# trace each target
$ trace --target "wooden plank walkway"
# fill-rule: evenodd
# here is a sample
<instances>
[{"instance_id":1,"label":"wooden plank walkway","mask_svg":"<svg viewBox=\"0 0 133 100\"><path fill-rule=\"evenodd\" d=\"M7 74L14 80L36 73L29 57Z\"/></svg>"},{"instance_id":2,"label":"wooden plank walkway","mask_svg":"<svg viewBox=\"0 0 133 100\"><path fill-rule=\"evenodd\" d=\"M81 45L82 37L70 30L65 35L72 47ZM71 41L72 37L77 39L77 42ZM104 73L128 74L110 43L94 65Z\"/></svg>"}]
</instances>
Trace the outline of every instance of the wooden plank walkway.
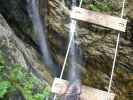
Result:
<instances>
[{"instance_id":1,"label":"wooden plank walkway","mask_svg":"<svg viewBox=\"0 0 133 100\"><path fill-rule=\"evenodd\" d=\"M52 88L52 92L58 95L58 96L62 96L64 99L62 100L70 100L67 98L80 98L75 100L113 100L114 100L115 96L115 94L111 93L109 93L109 96L110 95L108 99L107 99L108 95L108 92L106 91L104 91L90 87L89 87L82 85L76 86L76 90L77 89L74 93L69 91L69 83L68 81L63 79L55 78L53 84ZM70 89L70 90L74 91L71 89Z\"/></svg>"},{"instance_id":2,"label":"wooden plank walkway","mask_svg":"<svg viewBox=\"0 0 133 100\"><path fill-rule=\"evenodd\" d=\"M103 14L101 13L88 10L78 7L73 7L73 9L70 14L71 18L78 20L79 20L91 23L102 26L116 30L120 31L125 32L127 23L127 20L126 19L122 19L122 18L109 15Z\"/></svg>"},{"instance_id":3,"label":"wooden plank walkway","mask_svg":"<svg viewBox=\"0 0 133 100\"><path fill-rule=\"evenodd\" d=\"M85 86L82 86L81 91L80 100L114 100L115 96L116 95L112 93L108 94L110 95L109 98L110 99L107 99L108 93L105 91L100 90L93 88Z\"/></svg>"}]
</instances>

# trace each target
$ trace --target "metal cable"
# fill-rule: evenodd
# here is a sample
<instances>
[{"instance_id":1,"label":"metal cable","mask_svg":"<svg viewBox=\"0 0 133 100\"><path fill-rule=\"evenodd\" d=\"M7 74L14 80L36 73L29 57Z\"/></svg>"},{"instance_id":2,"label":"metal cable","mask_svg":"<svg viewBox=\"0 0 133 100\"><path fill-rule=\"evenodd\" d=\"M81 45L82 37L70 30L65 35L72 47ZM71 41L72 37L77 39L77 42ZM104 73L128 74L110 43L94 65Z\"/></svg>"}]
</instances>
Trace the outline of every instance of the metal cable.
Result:
<instances>
[{"instance_id":1,"label":"metal cable","mask_svg":"<svg viewBox=\"0 0 133 100\"><path fill-rule=\"evenodd\" d=\"M107 100L109 100L109 95L110 97L109 93L110 95L112 85L113 77L115 68L117 55L118 54L118 50L120 39L120 37L121 33L119 32L117 37L117 41L116 45L114 58L112 68L110 80L108 89L108 93ZM122 6L121 17L122 19L124 14L125 2L127 0L123 0Z\"/></svg>"}]
</instances>

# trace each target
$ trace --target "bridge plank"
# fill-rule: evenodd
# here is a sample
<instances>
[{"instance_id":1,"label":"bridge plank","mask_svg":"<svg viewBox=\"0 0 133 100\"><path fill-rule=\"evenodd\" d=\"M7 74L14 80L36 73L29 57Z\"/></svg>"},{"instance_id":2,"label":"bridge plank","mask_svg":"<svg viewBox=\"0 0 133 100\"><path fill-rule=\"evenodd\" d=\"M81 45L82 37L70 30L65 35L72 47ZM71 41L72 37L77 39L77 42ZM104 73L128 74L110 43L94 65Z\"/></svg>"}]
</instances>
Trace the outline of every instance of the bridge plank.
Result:
<instances>
[{"instance_id":1,"label":"bridge plank","mask_svg":"<svg viewBox=\"0 0 133 100\"><path fill-rule=\"evenodd\" d=\"M93 88L85 86L82 86L82 89L80 97L81 100L109 100L114 100L115 96L115 94L113 93L109 93L109 98L107 99L108 95L108 92L100 90Z\"/></svg>"},{"instance_id":2,"label":"bridge plank","mask_svg":"<svg viewBox=\"0 0 133 100\"><path fill-rule=\"evenodd\" d=\"M53 82L52 88L52 92L56 94L61 96L62 95L64 99L62 100L70 100L66 98L68 98L74 95L75 96L79 97L80 99L81 100L114 100L115 96L115 95L116 94L112 93L107 94L109 93L106 91L104 91L90 87L83 85L76 86L77 90L73 93L69 91L69 87L70 88L72 92L72 90L71 86L68 81L63 79L55 78ZM109 98L107 98L108 96L109 95Z\"/></svg>"},{"instance_id":3,"label":"bridge plank","mask_svg":"<svg viewBox=\"0 0 133 100\"><path fill-rule=\"evenodd\" d=\"M102 26L116 30L120 31L125 32L127 23L127 20L125 19L113 16L104 14L101 13L88 10L78 7L73 7L73 9L70 14L71 18L78 20L79 20L91 23Z\"/></svg>"}]
</instances>

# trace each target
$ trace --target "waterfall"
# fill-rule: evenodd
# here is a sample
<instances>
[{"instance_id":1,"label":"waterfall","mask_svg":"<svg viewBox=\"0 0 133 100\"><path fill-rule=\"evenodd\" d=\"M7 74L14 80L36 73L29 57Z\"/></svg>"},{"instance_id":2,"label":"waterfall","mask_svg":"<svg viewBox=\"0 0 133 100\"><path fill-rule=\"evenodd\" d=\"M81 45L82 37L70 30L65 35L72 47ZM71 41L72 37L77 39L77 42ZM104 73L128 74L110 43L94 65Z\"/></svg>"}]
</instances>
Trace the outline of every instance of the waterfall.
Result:
<instances>
[{"instance_id":1,"label":"waterfall","mask_svg":"<svg viewBox=\"0 0 133 100\"><path fill-rule=\"evenodd\" d=\"M78 65L77 59L78 57L78 48L76 46L75 42L75 38L74 36L72 43L70 51L69 60L69 67L68 71L69 69L68 75L68 79L70 83L69 87L68 92L72 94L68 96L66 96L66 100L79 100L80 88L80 71L77 65ZM73 32L74 34L75 32L75 36L77 32L76 33L77 22L76 20L70 19L70 25L69 40L71 37ZM74 5L75 7L77 2L76 0L72 0L72 8Z\"/></svg>"},{"instance_id":2,"label":"waterfall","mask_svg":"<svg viewBox=\"0 0 133 100\"><path fill-rule=\"evenodd\" d=\"M58 76L60 74L60 70L58 66L53 62L50 52L48 48L47 37L47 29L45 24L43 25L45 26L43 26L39 13L38 0L28 0L28 5L27 9L28 7L29 16L30 16L34 27L34 31L38 34L36 35L37 39L37 42L39 46L42 53L42 56L44 63L52 73L54 77L55 76ZM44 5L46 5L45 3Z\"/></svg>"},{"instance_id":3,"label":"waterfall","mask_svg":"<svg viewBox=\"0 0 133 100\"><path fill-rule=\"evenodd\" d=\"M80 80L80 73L77 66L77 54L78 54L75 42L75 38L74 36L73 40L70 51L69 62L69 71L68 78L70 82L74 80ZM70 40L72 32L74 32L76 35L77 31L76 33L77 21L76 20L70 19L70 27L69 38ZM72 7L75 6L76 6L77 2L76 0L72 0Z\"/></svg>"},{"instance_id":4,"label":"waterfall","mask_svg":"<svg viewBox=\"0 0 133 100\"><path fill-rule=\"evenodd\" d=\"M80 80L80 76L79 73L80 75L77 65L77 52L78 54L75 42L75 38L73 38L73 40L70 51L69 62L69 67L68 78L70 82L73 82L73 80ZM70 36L71 38L71 34L72 32L76 33L76 25L77 25L75 20L71 19L70 28L69 38Z\"/></svg>"}]
</instances>

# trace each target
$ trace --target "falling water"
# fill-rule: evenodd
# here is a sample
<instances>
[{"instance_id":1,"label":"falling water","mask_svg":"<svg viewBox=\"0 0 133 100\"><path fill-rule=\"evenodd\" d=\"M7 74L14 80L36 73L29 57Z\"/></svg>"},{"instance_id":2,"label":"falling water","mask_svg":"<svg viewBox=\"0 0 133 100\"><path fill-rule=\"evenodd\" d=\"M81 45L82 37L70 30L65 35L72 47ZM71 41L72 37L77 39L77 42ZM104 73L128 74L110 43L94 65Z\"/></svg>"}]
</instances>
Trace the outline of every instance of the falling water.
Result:
<instances>
[{"instance_id":1,"label":"falling water","mask_svg":"<svg viewBox=\"0 0 133 100\"><path fill-rule=\"evenodd\" d=\"M73 40L70 51L69 62L69 71L68 78L70 82L73 82L73 80L79 80L80 78L79 71L77 67L77 50L75 42L75 38L73 38ZM71 32L77 33L76 32L76 21L75 20L71 20L70 31L70 35L69 33L70 36L68 37L71 37Z\"/></svg>"},{"instance_id":2,"label":"falling water","mask_svg":"<svg viewBox=\"0 0 133 100\"><path fill-rule=\"evenodd\" d=\"M78 69L77 66L77 50L75 42L75 38L73 38L73 40L72 45L70 50L69 65L69 77L68 77L70 81L75 80L79 80L80 79L79 74L79 70L76 69ZM73 31L76 35L76 28L77 24L76 20L71 19L70 26L70 30L69 37L70 39ZM76 0L72 0L72 7L75 6L76 6L77 2L76 4L77 1Z\"/></svg>"},{"instance_id":3,"label":"falling water","mask_svg":"<svg viewBox=\"0 0 133 100\"><path fill-rule=\"evenodd\" d=\"M78 94L79 96L80 90L80 71L77 66L77 50L75 42L75 38L74 36L72 43L70 51L69 61L69 65L68 80L70 81L70 85L68 91L69 92L73 95L67 96L67 100L79 100L77 96ZM76 30L77 24L76 20L71 19L70 25L70 29L69 38L71 38L72 34L73 31L76 35ZM76 6L77 2L76 0L72 0L72 7L75 6Z\"/></svg>"},{"instance_id":4,"label":"falling water","mask_svg":"<svg viewBox=\"0 0 133 100\"><path fill-rule=\"evenodd\" d=\"M42 53L42 56L45 64L49 69L50 70L51 70L53 75L56 76L58 76L60 72L59 67L57 67L56 63L55 65L52 59L48 48L47 39L47 33L46 26L43 27L43 26L39 13L38 3L37 5L38 1L39 0L28 0L28 11L32 21L34 28L34 29L37 34L37 41Z\"/></svg>"}]
</instances>

